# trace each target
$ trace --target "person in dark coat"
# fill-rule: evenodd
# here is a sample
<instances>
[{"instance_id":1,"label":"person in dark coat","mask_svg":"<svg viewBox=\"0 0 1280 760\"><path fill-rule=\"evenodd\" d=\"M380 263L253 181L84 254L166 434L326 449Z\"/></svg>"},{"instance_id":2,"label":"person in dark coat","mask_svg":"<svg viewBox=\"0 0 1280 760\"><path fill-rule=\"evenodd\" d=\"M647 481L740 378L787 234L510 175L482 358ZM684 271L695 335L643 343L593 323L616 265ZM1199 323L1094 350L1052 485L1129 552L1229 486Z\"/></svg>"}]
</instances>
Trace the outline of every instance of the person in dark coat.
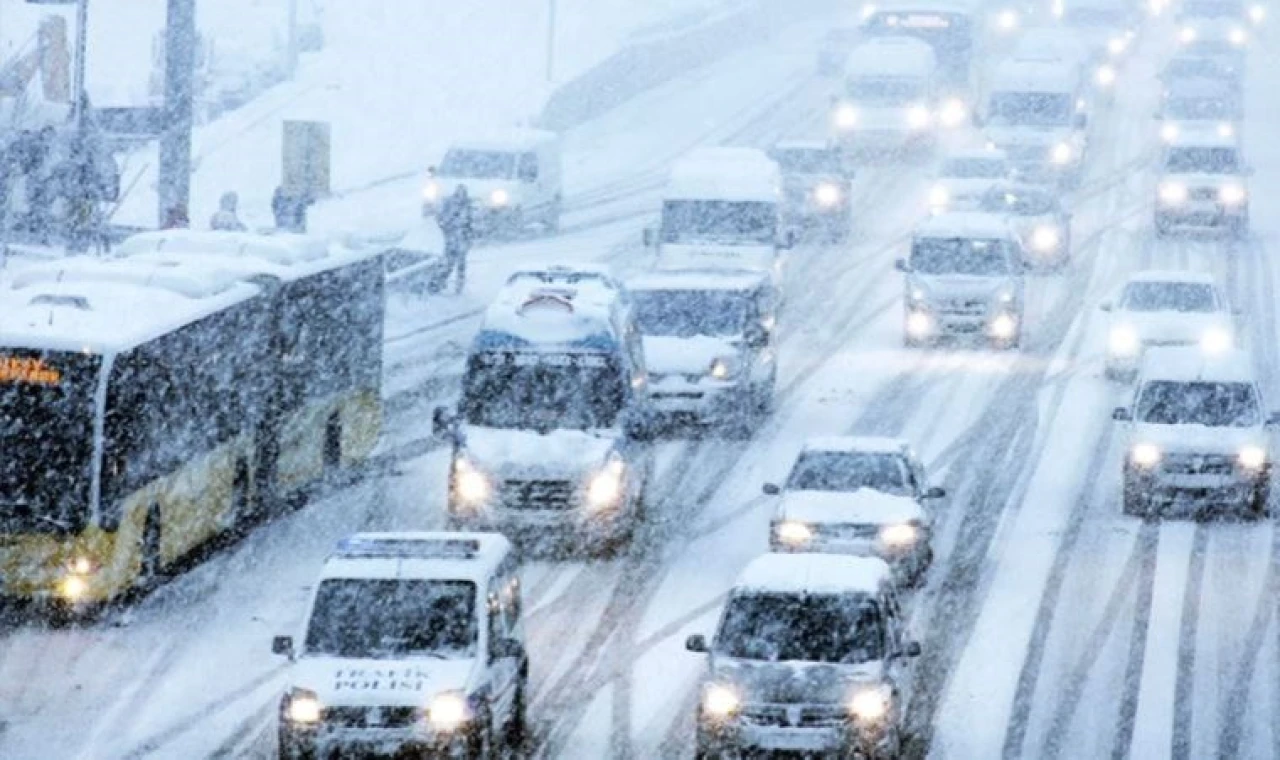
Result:
<instances>
[{"instance_id":1,"label":"person in dark coat","mask_svg":"<svg viewBox=\"0 0 1280 760\"><path fill-rule=\"evenodd\" d=\"M277 229L297 233L305 233L307 224L306 220L308 208L315 200L304 190L289 189L280 185L273 194L272 201L272 209Z\"/></svg>"},{"instance_id":2,"label":"person in dark coat","mask_svg":"<svg viewBox=\"0 0 1280 760\"><path fill-rule=\"evenodd\" d=\"M460 185L441 205L437 219L445 241L445 269L440 281L440 290L446 285L450 276L457 272L456 292L460 294L465 285L466 269L466 259L474 237L474 208L465 185Z\"/></svg>"},{"instance_id":3,"label":"person in dark coat","mask_svg":"<svg viewBox=\"0 0 1280 760\"><path fill-rule=\"evenodd\" d=\"M211 218L210 225L211 230L224 231L243 232L248 228L238 219L238 197L237 193L229 191L220 196L219 209Z\"/></svg>"},{"instance_id":4,"label":"person in dark coat","mask_svg":"<svg viewBox=\"0 0 1280 760\"><path fill-rule=\"evenodd\" d=\"M189 217L185 206L179 204L168 209L165 214L163 225L163 229L169 230L174 229L185 229L190 227Z\"/></svg>"}]
</instances>

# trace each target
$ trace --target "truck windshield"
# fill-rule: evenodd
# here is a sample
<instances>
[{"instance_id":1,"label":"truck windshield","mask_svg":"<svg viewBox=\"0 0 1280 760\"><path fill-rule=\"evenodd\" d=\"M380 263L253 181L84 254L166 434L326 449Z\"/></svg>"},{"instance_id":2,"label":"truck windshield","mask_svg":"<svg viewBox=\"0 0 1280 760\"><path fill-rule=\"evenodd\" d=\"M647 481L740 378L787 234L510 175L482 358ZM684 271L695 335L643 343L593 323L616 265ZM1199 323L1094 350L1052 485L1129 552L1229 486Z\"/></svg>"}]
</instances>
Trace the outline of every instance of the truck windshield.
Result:
<instances>
[{"instance_id":1,"label":"truck windshield","mask_svg":"<svg viewBox=\"0 0 1280 760\"><path fill-rule=\"evenodd\" d=\"M476 588L472 582L448 580L358 579L341 578L322 581L317 592L307 630L305 648L307 654L349 658L385 658L422 655L453 659L474 657L477 632L475 606Z\"/></svg>"},{"instance_id":2,"label":"truck windshield","mask_svg":"<svg viewBox=\"0 0 1280 760\"><path fill-rule=\"evenodd\" d=\"M1064 93L1009 92L999 92L992 95L990 100L988 121L996 125L1062 127L1070 125L1075 110L1072 95Z\"/></svg>"},{"instance_id":3,"label":"truck windshield","mask_svg":"<svg viewBox=\"0 0 1280 760\"><path fill-rule=\"evenodd\" d=\"M792 469L786 484L788 490L828 491L851 492L863 488L869 488L892 495L909 496L914 495L909 471L902 456L890 453L866 452L833 452L811 451L801 455Z\"/></svg>"},{"instance_id":4,"label":"truck windshield","mask_svg":"<svg viewBox=\"0 0 1280 760\"><path fill-rule=\"evenodd\" d=\"M1234 383L1151 381L1144 386L1138 402L1138 419L1144 423L1172 425L1197 425L1217 427L1251 427L1261 422L1257 398L1250 383Z\"/></svg>"},{"instance_id":5,"label":"truck windshield","mask_svg":"<svg viewBox=\"0 0 1280 760\"><path fill-rule=\"evenodd\" d=\"M1008 250L1009 244L1002 240L965 238L921 238L914 243L911 255L911 264L914 271L924 274L947 275L998 276L1012 274L1011 260Z\"/></svg>"},{"instance_id":6,"label":"truck windshield","mask_svg":"<svg viewBox=\"0 0 1280 760\"><path fill-rule=\"evenodd\" d=\"M827 594L739 593L733 596L728 604L717 639L716 650L730 657L771 662L788 661L858 664L881 659L884 655L885 630L879 604L862 594L837 595Z\"/></svg>"},{"instance_id":7,"label":"truck windshield","mask_svg":"<svg viewBox=\"0 0 1280 760\"><path fill-rule=\"evenodd\" d=\"M663 242L677 244L683 243L772 244L776 241L777 223L777 205L771 202L698 200L674 200L663 203L661 230Z\"/></svg>"},{"instance_id":8,"label":"truck windshield","mask_svg":"<svg viewBox=\"0 0 1280 760\"><path fill-rule=\"evenodd\" d=\"M450 150L445 154L438 171L441 176L480 179L510 179L514 174L516 157L514 153L494 151L464 150Z\"/></svg>"},{"instance_id":9,"label":"truck windshield","mask_svg":"<svg viewBox=\"0 0 1280 760\"><path fill-rule=\"evenodd\" d=\"M1216 310L1216 300L1214 289L1205 284L1168 282L1135 282L1126 286L1122 303L1123 310L1140 312L1163 311L1192 312L1211 312Z\"/></svg>"},{"instance_id":10,"label":"truck windshield","mask_svg":"<svg viewBox=\"0 0 1280 760\"><path fill-rule=\"evenodd\" d=\"M89 515L92 472L95 400L101 357L76 353L46 352L0 349L0 534L70 532L83 528Z\"/></svg>"},{"instance_id":11,"label":"truck windshield","mask_svg":"<svg viewBox=\"0 0 1280 760\"><path fill-rule=\"evenodd\" d=\"M924 86L920 81L895 79L853 79L847 83L846 90L848 96L860 104L891 106L911 104L922 100L924 96Z\"/></svg>"},{"instance_id":12,"label":"truck windshield","mask_svg":"<svg viewBox=\"0 0 1280 760\"><path fill-rule=\"evenodd\" d=\"M545 432L558 429L590 430L613 427L626 402L627 394L621 370L613 359L597 354L585 355L529 353L488 353L471 356L463 381L462 414L467 423L479 426Z\"/></svg>"},{"instance_id":13,"label":"truck windshield","mask_svg":"<svg viewBox=\"0 0 1280 760\"><path fill-rule=\"evenodd\" d=\"M637 324L644 335L687 337L701 335L736 336L744 333L751 310L749 297L743 292L712 290L703 291L689 290L642 290L632 292Z\"/></svg>"},{"instance_id":14,"label":"truck windshield","mask_svg":"<svg viewBox=\"0 0 1280 760\"><path fill-rule=\"evenodd\" d=\"M1165 161L1165 170L1171 173L1195 173L1228 174L1238 173L1240 167L1238 153L1232 148L1179 148L1168 151Z\"/></svg>"}]
</instances>

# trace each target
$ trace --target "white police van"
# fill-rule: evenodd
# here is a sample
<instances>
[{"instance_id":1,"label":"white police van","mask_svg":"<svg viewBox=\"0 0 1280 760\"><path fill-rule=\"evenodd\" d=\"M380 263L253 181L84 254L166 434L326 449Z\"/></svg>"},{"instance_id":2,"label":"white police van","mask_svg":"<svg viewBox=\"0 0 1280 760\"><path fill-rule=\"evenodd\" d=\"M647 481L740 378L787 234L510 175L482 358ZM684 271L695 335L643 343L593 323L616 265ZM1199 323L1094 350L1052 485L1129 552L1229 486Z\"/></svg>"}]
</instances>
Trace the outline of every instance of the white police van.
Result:
<instances>
[{"instance_id":1,"label":"white police van","mask_svg":"<svg viewBox=\"0 0 1280 760\"><path fill-rule=\"evenodd\" d=\"M518 750L525 737L528 664L524 643L520 582L512 546L502 535L487 533L362 533L341 541L326 561L313 594L301 638L276 636L272 650L290 658L286 692L279 706L279 756L285 760L364 754L436 753L450 757L496 757L502 745Z\"/></svg>"}]
</instances>

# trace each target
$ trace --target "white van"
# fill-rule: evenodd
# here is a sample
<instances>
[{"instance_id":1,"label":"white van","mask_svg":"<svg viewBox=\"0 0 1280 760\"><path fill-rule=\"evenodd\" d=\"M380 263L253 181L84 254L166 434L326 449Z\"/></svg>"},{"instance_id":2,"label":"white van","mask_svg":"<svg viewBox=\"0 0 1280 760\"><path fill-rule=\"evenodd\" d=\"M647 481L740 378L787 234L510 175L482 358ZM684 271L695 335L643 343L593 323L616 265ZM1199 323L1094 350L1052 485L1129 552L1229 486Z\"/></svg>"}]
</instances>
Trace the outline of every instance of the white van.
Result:
<instances>
[{"instance_id":1,"label":"white van","mask_svg":"<svg viewBox=\"0 0 1280 760\"><path fill-rule=\"evenodd\" d=\"M445 198L461 185L465 185L476 209L475 224L479 233L516 233L535 225L547 232L558 231L562 205L561 149L558 136L549 132L533 130L517 130L480 139L458 142L448 149L439 165L428 170L429 178L424 188L424 216L433 216Z\"/></svg>"},{"instance_id":2,"label":"white van","mask_svg":"<svg viewBox=\"0 0 1280 760\"><path fill-rule=\"evenodd\" d=\"M854 153L890 152L931 146L935 135L938 66L933 48L919 40L908 37L887 37L874 39L860 45L850 54L846 62L842 91L834 101L832 117L833 138L844 150Z\"/></svg>"},{"instance_id":3,"label":"white van","mask_svg":"<svg viewBox=\"0 0 1280 760\"><path fill-rule=\"evenodd\" d=\"M1024 181L1047 182L1067 187L1077 186L1081 178L1087 146L1086 130L1088 119L1089 100L1078 64L1059 60L1009 60L1000 65L993 74L984 110L978 121L990 143L1005 152L1016 174Z\"/></svg>"}]
</instances>

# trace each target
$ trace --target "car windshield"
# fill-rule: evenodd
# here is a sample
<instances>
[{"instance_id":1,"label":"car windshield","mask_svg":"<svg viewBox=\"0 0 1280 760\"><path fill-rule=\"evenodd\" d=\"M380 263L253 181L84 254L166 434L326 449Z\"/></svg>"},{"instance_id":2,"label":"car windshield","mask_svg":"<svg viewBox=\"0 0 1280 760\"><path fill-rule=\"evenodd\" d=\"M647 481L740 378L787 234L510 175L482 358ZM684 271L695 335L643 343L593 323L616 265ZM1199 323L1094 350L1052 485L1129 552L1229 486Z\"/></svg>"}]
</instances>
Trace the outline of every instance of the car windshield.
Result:
<instances>
[{"instance_id":1,"label":"car windshield","mask_svg":"<svg viewBox=\"0 0 1280 760\"><path fill-rule=\"evenodd\" d=\"M1238 173L1240 166L1238 152L1232 148L1197 148L1175 148L1167 152L1165 162L1165 170L1170 173L1195 173L1228 174Z\"/></svg>"},{"instance_id":2,"label":"car windshield","mask_svg":"<svg viewBox=\"0 0 1280 760\"><path fill-rule=\"evenodd\" d=\"M325 579L318 588L307 628L305 650L308 654L347 658L389 658L411 656L428 656L455 659L475 657L477 632L476 613L476 587L471 581L398 579L342 579Z\"/></svg>"},{"instance_id":3,"label":"car windshield","mask_svg":"<svg viewBox=\"0 0 1280 760\"><path fill-rule=\"evenodd\" d=\"M992 125L1023 126L1066 126L1070 124L1075 111L1075 106L1072 95L1065 93L1011 92L998 92L991 96L988 109L988 120Z\"/></svg>"},{"instance_id":4,"label":"car windshield","mask_svg":"<svg viewBox=\"0 0 1280 760\"><path fill-rule=\"evenodd\" d=\"M1122 308L1127 311L1141 312L1164 311L1191 312L1214 312L1218 306L1214 288L1206 284L1170 282L1134 282L1126 286L1122 301Z\"/></svg>"},{"instance_id":5,"label":"car windshield","mask_svg":"<svg viewBox=\"0 0 1280 760\"><path fill-rule=\"evenodd\" d=\"M737 593L728 602L716 641L716 651L733 658L772 662L786 661L857 664L878 660L884 657L885 630L879 605L865 595Z\"/></svg>"},{"instance_id":6,"label":"car windshield","mask_svg":"<svg viewBox=\"0 0 1280 760\"><path fill-rule=\"evenodd\" d=\"M640 330L644 335L687 337L705 335L725 337L738 336L745 332L752 309L750 296L743 291L723 290L636 290L632 295L636 319Z\"/></svg>"},{"instance_id":7,"label":"car windshield","mask_svg":"<svg viewBox=\"0 0 1280 760\"><path fill-rule=\"evenodd\" d=\"M1261 423L1258 400L1251 384L1235 382L1229 383L1153 381L1144 385L1137 406L1137 418L1144 423L1172 425L1197 425L1217 427L1250 427Z\"/></svg>"},{"instance_id":8,"label":"car windshield","mask_svg":"<svg viewBox=\"0 0 1280 760\"><path fill-rule=\"evenodd\" d=\"M922 83L915 80L861 78L849 81L846 86L846 94L856 102L864 104L890 106L905 105L922 100L924 96L924 87Z\"/></svg>"},{"instance_id":9,"label":"car windshield","mask_svg":"<svg viewBox=\"0 0 1280 760\"><path fill-rule=\"evenodd\" d=\"M842 170L838 154L833 151L819 148L809 149L788 148L775 150L770 155L779 165L783 172L789 174L819 174L832 175L839 174Z\"/></svg>"},{"instance_id":10,"label":"car windshield","mask_svg":"<svg viewBox=\"0 0 1280 760\"><path fill-rule=\"evenodd\" d=\"M516 154L508 152L472 150L452 150L447 152L440 165L438 172L441 176L480 179L509 179L515 174Z\"/></svg>"},{"instance_id":11,"label":"car windshield","mask_svg":"<svg viewBox=\"0 0 1280 760\"><path fill-rule=\"evenodd\" d=\"M1243 8L1241 3L1233 2L1215 2L1211 0L1189 0L1182 3L1182 15L1191 18L1239 18L1243 16Z\"/></svg>"},{"instance_id":12,"label":"car windshield","mask_svg":"<svg viewBox=\"0 0 1280 760\"><path fill-rule=\"evenodd\" d=\"M787 490L852 492L864 487L893 495L914 496L913 478L902 454L873 452L832 452L810 451L800 456L790 472L786 484Z\"/></svg>"},{"instance_id":13,"label":"car windshield","mask_svg":"<svg viewBox=\"0 0 1280 760\"><path fill-rule=\"evenodd\" d=\"M910 262L913 271L923 274L947 275L999 276L1013 274L1013 268L1010 253L1011 243L998 239L926 237L917 239L913 244Z\"/></svg>"},{"instance_id":14,"label":"car windshield","mask_svg":"<svg viewBox=\"0 0 1280 760\"><path fill-rule=\"evenodd\" d=\"M1187 120L1233 119L1238 117L1238 111L1232 99L1217 97L1175 97L1166 100L1164 114L1168 118Z\"/></svg>"},{"instance_id":15,"label":"car windshield","mask_svg":"<svg viewBox=\"0 0 1280 760\"><path fill-rule=\"evenodd\" d=\"M609 428L614 425L627 397L621 371L614 359L595 354L483 353L471 356L463 381L461 409L463 418L470 424L489 427L547 432L558 429L584 430Z\"/></svg>"},{"instance_id":16,"label":"car windshield","mask_svg":"<svg viewBox=\"0 0 1280 760\"><path fill-rule=\"evenodd\" d=\"M945 177L967 179L971 178L978 179L988 178L997 179L1005 177L1007 173L1007 165L1003 160L986 158L957 158L946 161L943 165L941 172L941 176Z\"/></svg>"},{"instance_id":17,"label":"car windshield","mask_svg":"<svg viewBox=\"0 0 1280 760\"><path fill-rule=\"evenodd\" d=\"M775 242L778 222L776 204L768 202L697 200L673 200L664 202L661 221L662 242L677 244L681 243L770 244Z\"/></svg>"},{"instance_id":18,"label":"car windshield","mask_svg":"<svg viewBox=\"0 0 1280 760\"><path fill-rule=\"evenodd\" d=\"M71 353L0 349L0 533L40 533L79 530L89 514L93 467L95 402L101 361L99 356Z\"/></svg>"}]
</instances>

